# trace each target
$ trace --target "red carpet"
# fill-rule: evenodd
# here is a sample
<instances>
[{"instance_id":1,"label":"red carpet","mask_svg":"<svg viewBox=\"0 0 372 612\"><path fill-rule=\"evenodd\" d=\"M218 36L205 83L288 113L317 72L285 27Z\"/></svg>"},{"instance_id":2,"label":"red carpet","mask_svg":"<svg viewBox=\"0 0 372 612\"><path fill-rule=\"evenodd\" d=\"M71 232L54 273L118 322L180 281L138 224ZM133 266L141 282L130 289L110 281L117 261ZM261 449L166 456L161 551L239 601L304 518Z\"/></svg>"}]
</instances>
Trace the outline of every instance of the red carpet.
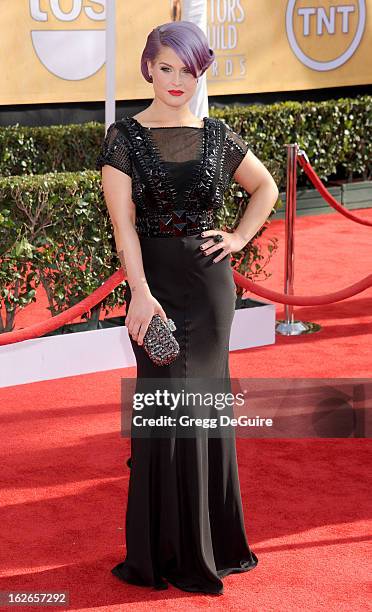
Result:
<instances>
[{"instance_id":1,"label":"red carpet","mask_svg":"<svg viewBox=\"0 0 372 612\"><path fill-rule=\"evenodd\" d=\"M71 610L181 609L187 606L192 609L267 611L367 610L367 538L370 510L367 501L368 439L237 440L240 478L248 541L259 558L259 565L249 573L224 577L225 593L221 597L187 594L171 586L160 592L121 583L109 573L112 566L124 558L124 521L129 470L124 463L129 455L129 440L120 437L120 377L136 375L132 368L1 389L1 454L2 476L1 507L1 591L69 591ZM296 338L277 336L276 345L231 353L231 374L235 377L370 377L372 289L345 301L324 307L295 308L295 319L315 321L323 325L320 333ZM370 273L372 260L370 230L335 214L297 218L296 225L295 293L335 291ZM280 250L271 267L273 278L264 283L275 290L283 290L283 222L275 221L268 231L279 238ZM18 316L17 326L23 326L49 315L37 303ZM372 217L372 210L360 210L360 215ZM282 307L277 306L277 319L282 318ZM22 606L22 610L34 610L40 607Z\"/></svg>"}]
</instances>

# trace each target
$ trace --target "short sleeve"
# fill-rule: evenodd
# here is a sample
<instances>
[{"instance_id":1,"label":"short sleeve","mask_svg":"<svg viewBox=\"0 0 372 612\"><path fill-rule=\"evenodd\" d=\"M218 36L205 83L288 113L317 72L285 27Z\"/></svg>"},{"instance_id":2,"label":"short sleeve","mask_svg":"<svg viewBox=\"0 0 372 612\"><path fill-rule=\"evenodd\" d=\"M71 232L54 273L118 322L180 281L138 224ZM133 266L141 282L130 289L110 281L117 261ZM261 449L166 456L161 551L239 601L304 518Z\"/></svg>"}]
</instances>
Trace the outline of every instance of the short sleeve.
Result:
<instances>
[{"instance_id":1,"label":"short sleeve","mask_svg":"<svg viewBox=\"0 0 372 612\"><path fill-rule=\"evenodd\" d=\"M96 161L96 170L101 170L102 166L106 165L110 165L118 169L128 175L132 177L132 169L131 160L125 137L116 125L116 123L112 123L109 127L102 143L100 151Z\"/></svg>"},{"instance_id":2,"label":"short sleeve","mask_svg":"<svg viewBox=\"0 0 372 612\"><path fill-rule=\"evenodd\" d=\"M232 177L250 148L248 144L239 133L235 132L231 127L226 124L226 136L224 158L225 156L225 168L229 176Z\"/></svg>"}]
</instances>

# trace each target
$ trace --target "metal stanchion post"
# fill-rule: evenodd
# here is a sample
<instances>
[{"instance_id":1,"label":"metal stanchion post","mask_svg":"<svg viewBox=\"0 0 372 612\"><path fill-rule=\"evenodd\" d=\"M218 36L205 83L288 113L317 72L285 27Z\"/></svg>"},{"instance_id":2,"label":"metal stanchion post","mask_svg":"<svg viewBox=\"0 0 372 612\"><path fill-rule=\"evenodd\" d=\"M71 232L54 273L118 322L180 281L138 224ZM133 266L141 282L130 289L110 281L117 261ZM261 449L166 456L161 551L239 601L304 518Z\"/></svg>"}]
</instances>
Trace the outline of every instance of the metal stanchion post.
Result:
<instances>
[{"instance_id":1,"label":"metal stanchion post","mask_svg":"<svg viewBox=\"0 0 372 612\"><path fill-rule=\"evenodd\" d=\"M296 213L297 189L297 163L298 143L293 144L287 144L287 179L286 200L285 223L285 272L284 293L289 296L294 294L293 286L294 282L294 233ZM321 326L315 323L298 321L294 320L294 307L290 304L285 304L285 319L277 321L276 326L276 333L284 335L300 335L306 333L313 333L320 330Z\"/></svg>"}]
</instances>

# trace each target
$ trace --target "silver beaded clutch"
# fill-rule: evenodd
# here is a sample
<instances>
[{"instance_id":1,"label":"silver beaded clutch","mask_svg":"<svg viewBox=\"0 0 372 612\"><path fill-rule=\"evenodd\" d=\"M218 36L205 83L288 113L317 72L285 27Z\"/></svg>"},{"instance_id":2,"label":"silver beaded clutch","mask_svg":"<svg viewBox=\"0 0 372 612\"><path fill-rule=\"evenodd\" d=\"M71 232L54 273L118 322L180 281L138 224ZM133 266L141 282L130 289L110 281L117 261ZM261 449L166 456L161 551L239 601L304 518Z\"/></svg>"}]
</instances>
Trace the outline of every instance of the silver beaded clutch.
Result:
<instances>
[{"instance_id":1,"label":"silver beaded clutch","mask_svg":"<svg viewBox=\"0 0 372 612\"><path fill-rule=\"evenodd\" d=\"M167 365L174 361L179 354L180 348L176 339L172 333L176 328L173 320L168 318L166 323L158 314L154 314L149 324L143 339L143 347L152 361L157 365Z\"/></svg>"}]
</instances>

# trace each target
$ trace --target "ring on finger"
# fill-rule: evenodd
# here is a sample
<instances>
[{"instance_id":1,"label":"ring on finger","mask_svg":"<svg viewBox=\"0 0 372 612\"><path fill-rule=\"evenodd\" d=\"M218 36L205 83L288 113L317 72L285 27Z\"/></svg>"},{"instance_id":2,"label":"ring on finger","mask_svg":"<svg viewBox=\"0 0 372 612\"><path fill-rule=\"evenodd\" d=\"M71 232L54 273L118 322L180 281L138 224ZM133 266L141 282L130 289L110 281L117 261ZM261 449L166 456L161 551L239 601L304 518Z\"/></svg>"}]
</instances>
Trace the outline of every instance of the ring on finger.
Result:
<instances>
[{"instance_id":1,"label":"ring on finger","mask_svg":"<svg viewBox=\"0 0 372 612\"><path fill-rule=\"evenodd\" d=\"M223 240L223 236L221 234L217 234L213 236L213 241L216 243L222 242Z\"/></svg>"}]
</instances>

